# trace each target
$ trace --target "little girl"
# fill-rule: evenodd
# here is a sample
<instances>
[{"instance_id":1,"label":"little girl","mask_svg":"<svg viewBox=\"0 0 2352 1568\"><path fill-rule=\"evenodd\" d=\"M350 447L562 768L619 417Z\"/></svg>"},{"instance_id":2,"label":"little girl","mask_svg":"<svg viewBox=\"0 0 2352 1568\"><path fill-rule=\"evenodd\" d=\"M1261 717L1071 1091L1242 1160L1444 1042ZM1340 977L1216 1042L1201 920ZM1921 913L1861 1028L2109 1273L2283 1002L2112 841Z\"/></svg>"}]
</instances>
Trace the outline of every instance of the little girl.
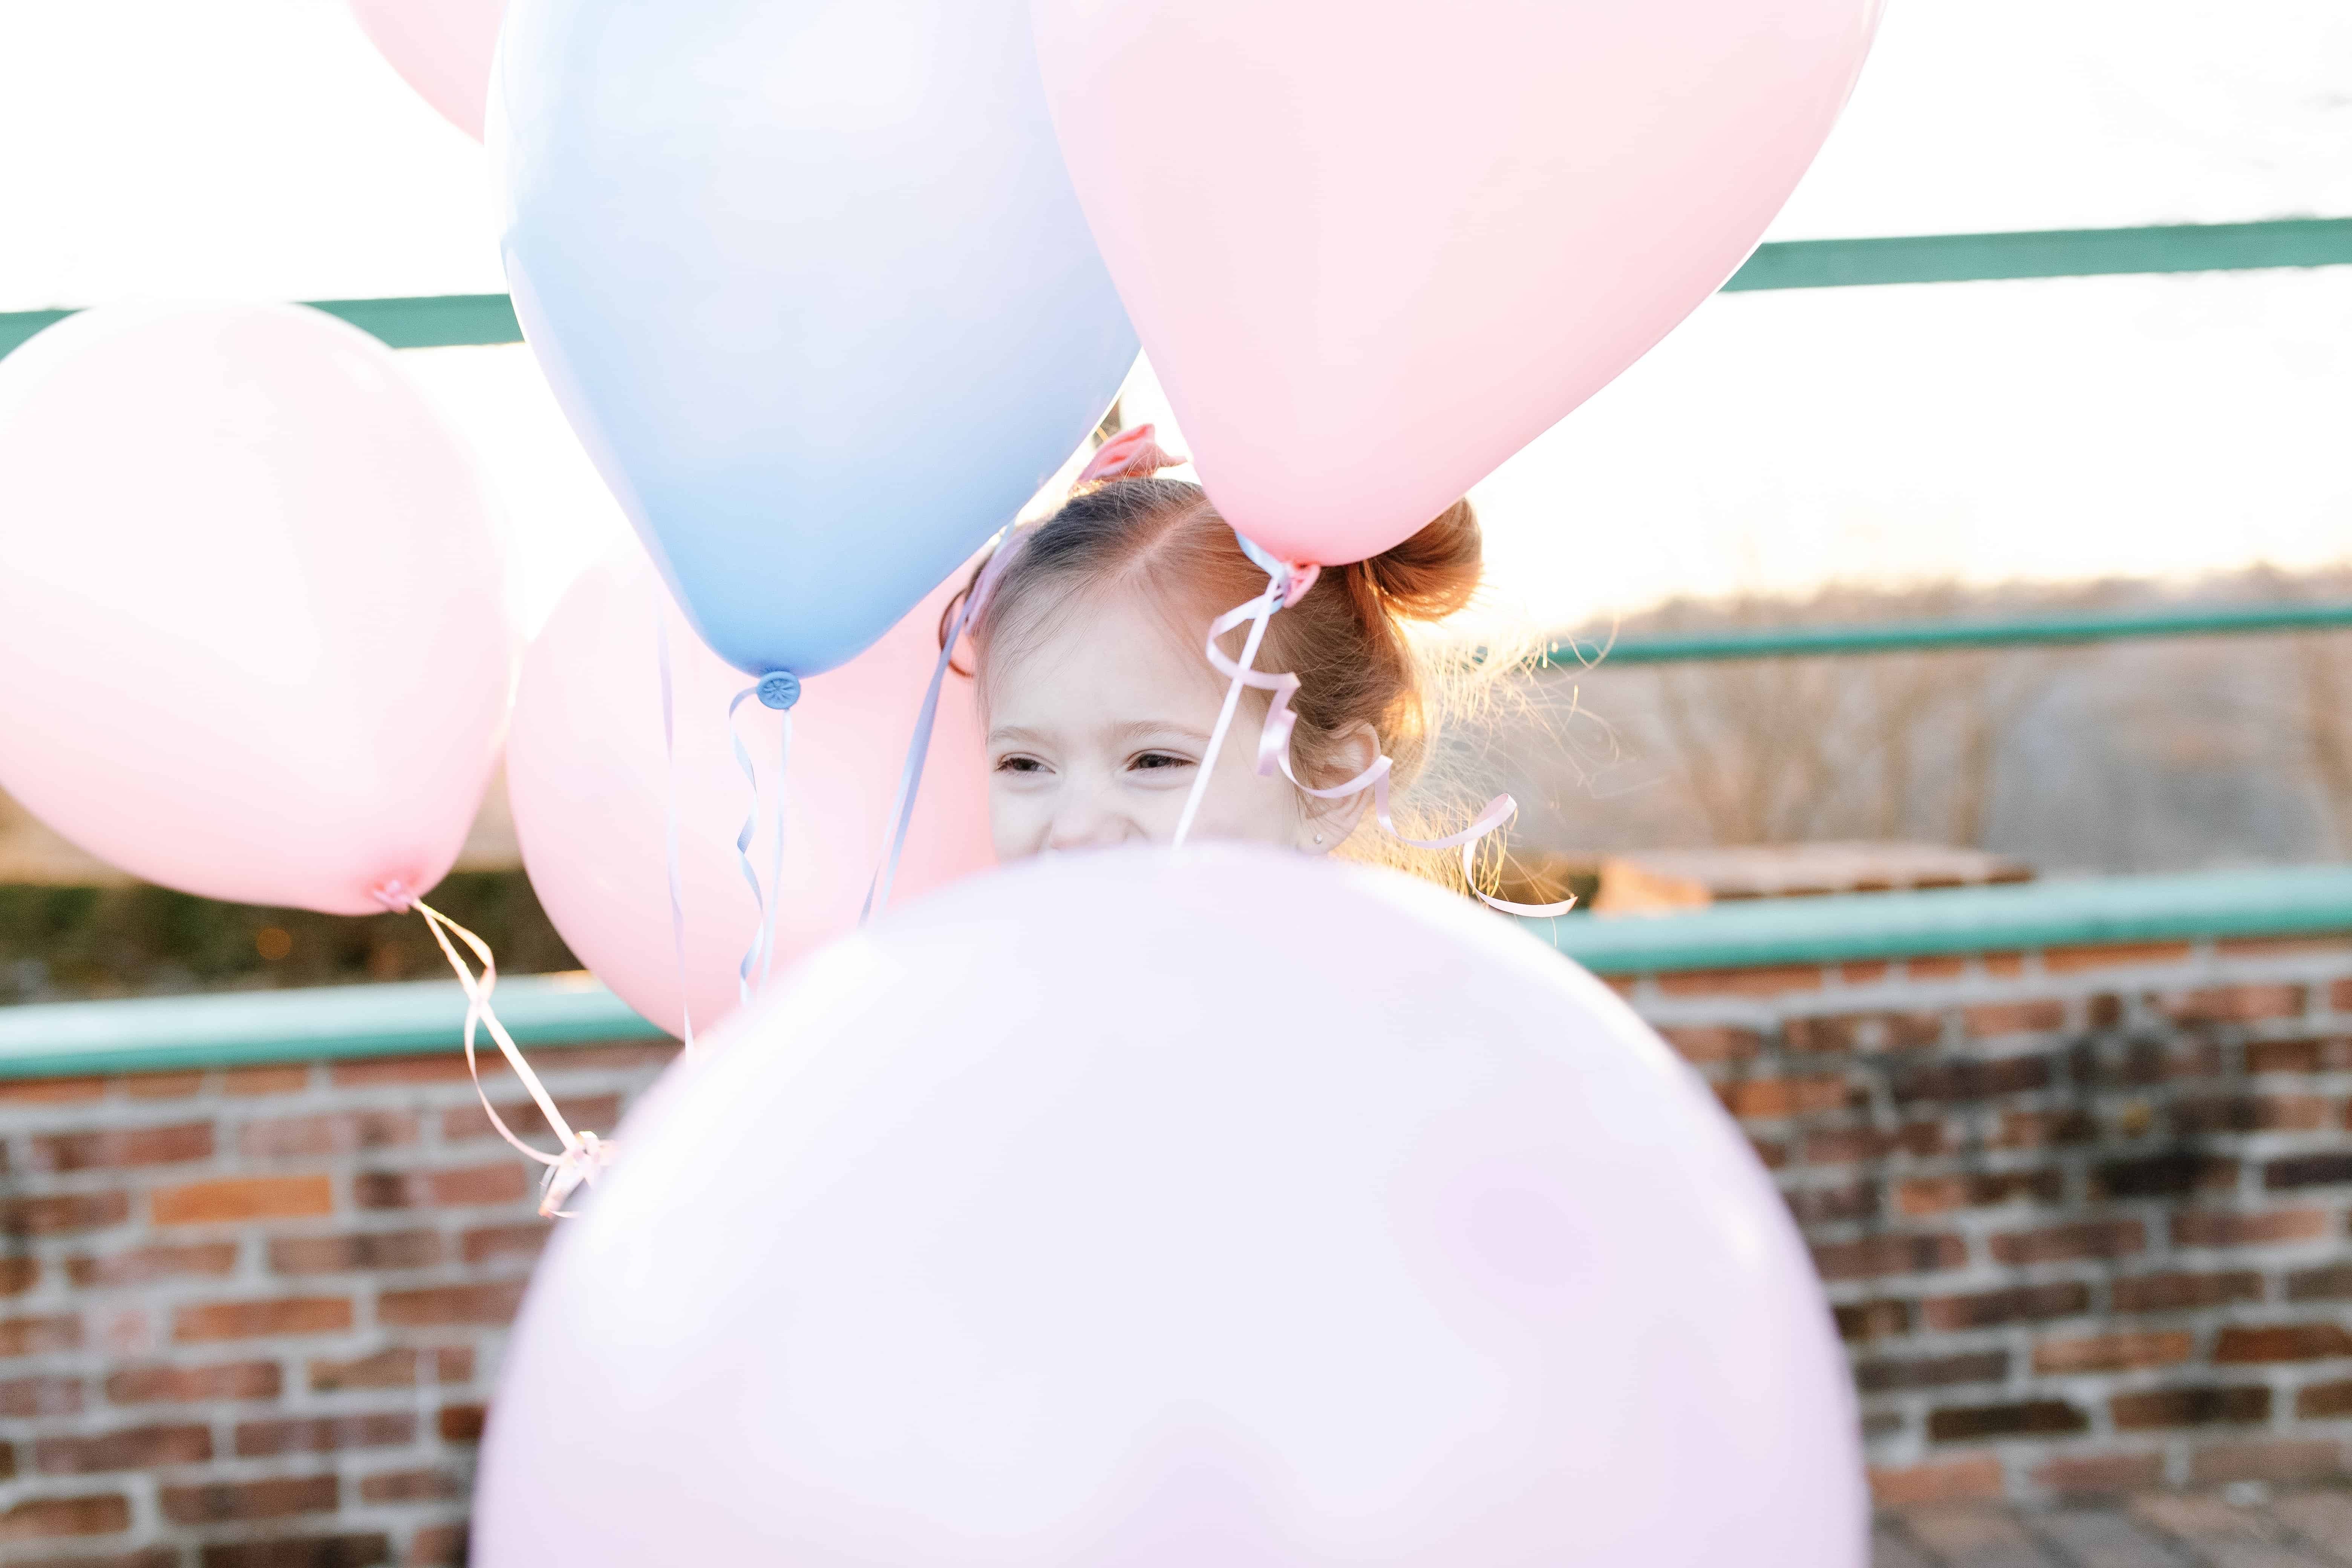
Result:
<instances>
[{"instance_id":1,"label":"little girl","mask_svg":"<svg viewBox=\"0 0 2352 1568\"><path fill-rule=\"evenodd\" d=\"M1253 563L1198 485L1152 476L1179 460L1159 449L1145 425L1102 447L1063 509L1007 540L1003 559L974 574L969 625L987 736L993 845L1000 860L1137 841L1171 842L1210 746L1226 681L1203 658L1203 637L1214 616L1266 591L1267 573ZM1192 830L1200 837L1259 841L1319 855L1347 844L1366 817L1363 792L1328 801L1305 793L1353 781L1385 753L1402 787L1424 761L1433 729L1429 684L1402 624L1438 619L1465 605L1477 585L1482 563L1479 529L1468 501L1458 502L1401 545L1363 562L1322 570L1305 593L1270 617L1255 668L1298 676L1289 759L1297 782L1257 771L1255 737L1267 699L1254 691L1214 761Z\"/></svg>"}]
</instances>

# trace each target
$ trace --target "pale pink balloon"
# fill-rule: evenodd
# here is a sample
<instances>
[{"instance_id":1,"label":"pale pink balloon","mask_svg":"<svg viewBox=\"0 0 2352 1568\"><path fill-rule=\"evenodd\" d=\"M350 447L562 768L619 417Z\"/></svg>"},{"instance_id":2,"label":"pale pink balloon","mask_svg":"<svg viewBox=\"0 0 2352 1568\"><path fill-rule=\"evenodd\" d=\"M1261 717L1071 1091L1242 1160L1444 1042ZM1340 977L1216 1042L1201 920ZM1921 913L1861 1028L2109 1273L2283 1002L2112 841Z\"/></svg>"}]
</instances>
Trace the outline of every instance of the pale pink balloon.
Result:
<instances>
[{"instance_id":1,"label":"pale pink balloon","mask_svg":"<svg viewBox=\"0 0 2352 1568\"><path fill-rule=\"evenodd\" d=\"M1399 542L1630 364L1721 284L1752 248L1820 147L1861 68L1880 0L1033 0L1036 44L1061 143L1092 228L1210 493L1236 529L1282 557L1327 564L1362 559Z\"/></svg>"},{"instance_id":2,"label":"pale pink balloon","mask_svg":"<svg viewBox=\"0 0 2352 1568\"><path fill-rule=\"evenodd\" d=\"M489 492L470 452L375 338L300 306L102 307L66 319L0 362L0 788L81 848L136 876L207 898L364 915L432 888L452 866L492 770L508 709L515 655Z\"/></svg>"},{"instance_id":3,"label":"pale pink balloon","mask_svg":"<svg viewBox=\"0 0 2352 1568\"><path fill-rule=\"evenodd\" d=\"M489 79L504 0L349 0L351 10L372 42L410 86L437 111L478 141L482 140Z\"/></svg>"},{"instance_id":4,"label":"pale pink balloon","mask_svg":"<svg viewBox=\"0 0 2352 1568\"><path fill-rule=\"evenodd\" d=\"M794 1568L1863 1568L1867 1511L1849 1374L1801 1236L1746 1140L1703 1084L1612 992L1507 921L1398 875L1234 845L1046 858L957 885L814 957L623 1123L620 1163L534 1277L491 1410L472 1560L482 1568L792 1563Z\"/></svg>"},{"instance_id":5,"label":"pale pink balloon","mask_svg":"<svg viewBox=\"0 0 2352 1568\"><path fill-rule=\"evenodd\" d=\"M575 954L635 1010L675 1033L683 1028L664 849L669 784L664 751L655 613L667 616L674 674L679 857L687 935L685 990L698 1030L713 1025L738 1006L737 966L755 935L757 910L740 868L734 840L749 809L750 790L728 740L727 705L750 681L709 652L677 613L641 552L633 548L583 574L526 653L507 758L507 785L525 863L542 905ZM880 849L918 709L934 665L942 588L856 660L807 682L793 716L777 967L854 925ZM904 898L991 864L984 762L971 682L949 676L896 891ZM751 699L735 719L766 790L777 772L781 716ZM751 856L764 881L772 863L765 810Z\"/></svg>"}]
</instances>

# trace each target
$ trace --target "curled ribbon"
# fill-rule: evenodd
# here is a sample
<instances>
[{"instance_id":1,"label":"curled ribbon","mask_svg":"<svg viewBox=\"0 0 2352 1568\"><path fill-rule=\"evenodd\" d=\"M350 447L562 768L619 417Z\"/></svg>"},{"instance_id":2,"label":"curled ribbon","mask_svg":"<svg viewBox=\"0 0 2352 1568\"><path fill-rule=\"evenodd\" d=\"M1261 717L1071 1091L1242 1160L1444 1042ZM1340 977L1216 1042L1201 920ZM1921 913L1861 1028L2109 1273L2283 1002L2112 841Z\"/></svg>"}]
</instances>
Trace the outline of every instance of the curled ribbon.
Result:
<instances>
[{"instance_id":1,"label":"curled ribbon","mask_svg":"<svg viewBox=\"0 0 2352 1568\"><path fill-rule=\"evenodd\" d=\"M413 908L423 919L457 974L468 1000L463 1036L465 1058L478 1099L499 1135L520 1152L546 1168L538 1211L542 1217L572 1217L574 1213L561 1206L581 1184L592 1185L615 1157L616 1145L591 1132L576 1131L571 1127L494 1011L490 998L497 984L495 959L487 943L476 934L393 884L374 893L379 901L397 912ZM522 1141L501 1119L479 1081L476 1033L485 1027L562 1146L560 1153L549 1154ZM451 935L471 951L482 968L478 977L460 956Z\"/></svg>"},{"instance_id":2,"label":"curled ribbon","mask_svg":"<svg viewBox=\"0 0 2352 1568\"><path fill-rule=\"evenodd\" d=\"M1332 801L1369 791L1378 826L1400 843L1433 851L1461 847L1464 879L1471 892L1489 907L1512 914L1544 919L1567 913L1576 903L1575 898L1541 905L1517 903L1490 895L1476 887L1475 858L1478 842L1507 825L1517 814L1516 799L1507 793L1496 795L1465 829L1435 839L1417 839L1403 835L1393 823L1389 797L1394 763L1384 752L1355 778L1326 790L1307 786L1294 770L1289 752L1297 717L1289 705L1302 684L1293 672L1266 674L1251 668L1269 620L1277 610L1298 600L1313 585L1320 568L1281 562L1237 533L1244 553L1268 574L1268 588L1258 596L1224 613L1213 622L1203 648L1210 664L1230 679L1226 698L1174 840L1182 843L1244 686L1269 692L1269 706L1258 742L1256 770L1263 776L1278 772L1307 796ZM1218 647L1218 637L1245 624L1249 626L1241 659L1229 659Z\"/></svg>"}]
</instances>

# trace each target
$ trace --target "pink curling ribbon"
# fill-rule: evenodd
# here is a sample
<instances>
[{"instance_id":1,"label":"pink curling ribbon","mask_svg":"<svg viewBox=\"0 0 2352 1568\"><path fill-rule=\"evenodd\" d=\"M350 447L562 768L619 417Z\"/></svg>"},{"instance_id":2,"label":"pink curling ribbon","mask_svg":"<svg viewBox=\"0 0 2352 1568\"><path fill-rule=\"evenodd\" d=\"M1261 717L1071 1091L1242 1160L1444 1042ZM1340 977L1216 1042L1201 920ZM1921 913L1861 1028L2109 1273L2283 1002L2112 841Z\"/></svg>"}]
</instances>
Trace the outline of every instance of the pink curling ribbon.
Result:
<instances>
[{"instance_id":1,"label":"pink curling ribbon","mask_svg":"<svg viewBox=\"0 0 2352 1568\"><path fill-rule=\"evenodd\" d=\"M1269 692L1268 710L1259 738L1256 771L1264 776L1278 772L1305 795L1331 801L1370 791L1377 824L1400 843L1433 851L1460 847L1465 884L1486 905L1505 912L1540 919L1566 914L1575 904L1575 897L1543 905L1519 904L1487 894L1475 886L1475 861L1477 842L1507 825L1517 815L1516 800L1507 793L1495 796L1465 829L1428 841L1406 837L1395 826L1389 804L1393 762L1385 752L1354 779L1326 790L1306 786L1293 769L1289 749L1297 717L1289 705L1301 684L1295 673L1265 674L1251 668L1268 621L1276 610L1298 601L1317 580L1320 568L1281 562L1237 533L1236 540L1246 555L1269 574L1268 589L1256 597L1213 621L1204 650L1210 664L1230 679L1227 695L1175 839L1181 844L1244 686ZM1240 661L1227 658L1218 646L1218 637L1247 623L1249 629Z\"/></svg>"},{"instance_id":2,"label":"pink curling ribbon","mask_svg":"<svg viewBox=\"0 0 2352 1568\"><path fill-rule=\"evenodd\" d=\"M572 1217L573 1213L560 1206L580 1185L592 1184L614 1159L617 1146L593 1133L572 1129L493 1009L491 998L498 978L491 949L478 936L413 896L396 879L373 892L378 901L395 913L414 909L423 919L457 974L469 1002L462 1033L466 1061L479 1100L498 1133L521 1154L547 1167L538 1213L543 1217ZM487 1027L503 1056L562 1145L561 1153L548 1154L520 1139L499 1116L480 1082L477 1051L477 1027ZM473 952L482 968L479 976L463 961L451 939L452 934Z\"/></svg>"}]
</instances>

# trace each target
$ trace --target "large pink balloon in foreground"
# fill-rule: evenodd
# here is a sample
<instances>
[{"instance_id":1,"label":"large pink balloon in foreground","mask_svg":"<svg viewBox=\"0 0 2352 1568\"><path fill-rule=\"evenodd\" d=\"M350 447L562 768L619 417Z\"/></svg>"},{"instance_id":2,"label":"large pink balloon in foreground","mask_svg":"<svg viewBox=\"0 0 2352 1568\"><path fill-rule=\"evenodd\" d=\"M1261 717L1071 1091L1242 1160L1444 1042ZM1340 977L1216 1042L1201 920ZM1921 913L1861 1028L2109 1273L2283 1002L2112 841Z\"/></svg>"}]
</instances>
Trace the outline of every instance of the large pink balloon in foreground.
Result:
<instances>
[{"instance_id":1,"label":"large pink balloon in foreground","mask_svg":"<svg viewBox=\"0 0 2352 1568\"><path fill-rule=\"evenodd\" d=\"M1396 544L1630 364L1724 281L1751 249L1820 147L1860 69L1879 0L1032 0L1037 46L1061 143L1095 236L1213 497L1239 531L1287 559L1335 564Z\"/></svg>"},{"instance_id":2,"label":"large pink balloon in foreground","mask_svg":"<svg viewBox=\"0 0 2352 1568\"><path fill-rule=\"evenodd\" d=\"M728 740L728 702L750 682L708 649L683 620L642 553L633 549L581 577L526 654L507 757L508 789L525 863L539 898L572 951L633 1008L676 1034L683 1025L664 845L671 788L663 735L655 614L667 617L674 676L679 858L686 927L686 991L696 1028L709 1027L738 1006L738 964L753 938L758 911L740 869L734 841L749 810L750 790ZM883 841L910 732L935 659L941 589L860 657L808 682L797 708L787 794L783 891L776 945L780 965L854 926ZM906 897L992 864L984 760L971 682L950 676L896 889ZM753 701L743 704L735 720L768 791L776 773L781 715ZM752 856L764 879L770 865L765 811Z\"/></svg>"},{"instance_id":3,"label":"large pink balloon in foreground","mask_svg":"<svg viewBox=\"0 0 2352 1568\"><path fill-rule=\"evenodd\" d=\"M93 309L50 327L0 363L0 788L83 849L140 878L209 898L368 915L426 891L449 870L487 785L507 715L515 658L490 499L471 454L376 340L323 313L287 305Z\"/></svg>"},{"instance_id":4,"label":"large pink balloon in foreground","mask_svg":"<svg viewBox=\"0 0 2352 1568\"><path fill-rule=\"evenodd\" d=\"M491 68L505 0L349 0L351 10L372 42L409 85L437 111L478 141L482 140Z\"/></svg>"},{"instance_id":5,"label":"large pink balloon in foreground","mask_svg":"<svg viewBox=\"0 0 2352 1568\"><path fill-rule=\"evenodd\" d=\"M658 1563L931 1568L1279 1568L1342 1563L1404 1568L1862 1568L1865 1504L1847 1373L1802 1245L1769 1180L1706 1089L1609 990L1525 933L1454 896L1383 873L1223 846L1045 859L955 886L817 955L717 1038L714 1058L668 1079L620 1133L629 1152L584 1221L565 1229L531 1285L488 1429L473 1560L483 1568L617 1568Z\"/></svg>"}]
</instances>

